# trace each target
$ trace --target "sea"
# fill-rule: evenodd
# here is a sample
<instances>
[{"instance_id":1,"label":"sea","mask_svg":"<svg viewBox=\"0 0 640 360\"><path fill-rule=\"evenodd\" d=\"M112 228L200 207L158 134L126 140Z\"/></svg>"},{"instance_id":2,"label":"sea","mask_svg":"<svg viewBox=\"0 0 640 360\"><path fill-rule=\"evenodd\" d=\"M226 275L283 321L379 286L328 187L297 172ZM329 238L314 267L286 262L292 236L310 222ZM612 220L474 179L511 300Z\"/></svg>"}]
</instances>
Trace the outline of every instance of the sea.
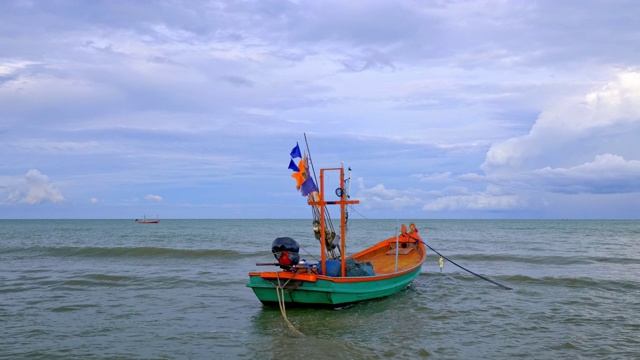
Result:
<instances>
[{"instance_id":1,"label":"sea","mask_svg":"<svg viewBox=\"0 0 640 360\"><path fill-rule=\"evenodd\" d=\"M301 335L289 328L279 307L264 307L247 286L249 271L274 269L255 264L274 261L270 245L276 237L289 236L301 243L301 255L309 264L320 256L310 220L163 220L158 224L136 224L133 220L0 220L0 359L449 359L640 359L640 220L380 220L354 219L349 222L347 253L354 253L378 241L395 235L403 223L414 222L426 244L447 258L441 270L437 254L430 250L420 275L404 291L385 298L334 309L285 308L286 317ZM485 279L512 289L505 289Z\"/></svg>"}]
</instances>

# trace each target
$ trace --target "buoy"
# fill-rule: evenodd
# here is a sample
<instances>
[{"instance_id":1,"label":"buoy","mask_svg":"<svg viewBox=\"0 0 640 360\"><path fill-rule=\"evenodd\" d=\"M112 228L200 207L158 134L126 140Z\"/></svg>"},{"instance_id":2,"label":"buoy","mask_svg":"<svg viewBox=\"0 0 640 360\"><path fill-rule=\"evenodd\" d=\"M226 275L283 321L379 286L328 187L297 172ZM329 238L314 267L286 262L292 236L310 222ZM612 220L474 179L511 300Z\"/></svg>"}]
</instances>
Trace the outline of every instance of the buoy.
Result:
<instances>
[{"instance_id":1,"label":"buoy","mask_svg":"<svg viewBox=\"0 0 640 360\"><path fill-rule=\"evenodd\" d=\"M440 271L441 273L444 266L444 260L442 256L440 256L438 260L438 264L440 268Z\"/></svg>"}]
</instances>

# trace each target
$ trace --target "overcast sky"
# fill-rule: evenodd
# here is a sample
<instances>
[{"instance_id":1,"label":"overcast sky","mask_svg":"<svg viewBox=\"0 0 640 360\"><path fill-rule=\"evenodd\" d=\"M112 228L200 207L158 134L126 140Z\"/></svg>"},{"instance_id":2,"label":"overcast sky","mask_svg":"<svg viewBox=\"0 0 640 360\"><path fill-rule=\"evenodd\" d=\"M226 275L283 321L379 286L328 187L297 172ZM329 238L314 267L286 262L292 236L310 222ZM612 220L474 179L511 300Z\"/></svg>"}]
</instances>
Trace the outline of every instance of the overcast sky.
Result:
<instances>
[{"instance_id":1,"label":"overcast sky","mask_svg":"<svg viewBox=\"0 0 640 360\"><path fill-rule=\"evenodd\" d=\"M352 217L401 219L450 218L640 218L640 3L636 1L311 1L131 1L4 0L0 2L0 218L186 218L306 218L312 216L288 169L291 149L307 135L315 168L340 166L341 161L353 169L351 195L361 201Z\"/></svg>"}]
</instances>

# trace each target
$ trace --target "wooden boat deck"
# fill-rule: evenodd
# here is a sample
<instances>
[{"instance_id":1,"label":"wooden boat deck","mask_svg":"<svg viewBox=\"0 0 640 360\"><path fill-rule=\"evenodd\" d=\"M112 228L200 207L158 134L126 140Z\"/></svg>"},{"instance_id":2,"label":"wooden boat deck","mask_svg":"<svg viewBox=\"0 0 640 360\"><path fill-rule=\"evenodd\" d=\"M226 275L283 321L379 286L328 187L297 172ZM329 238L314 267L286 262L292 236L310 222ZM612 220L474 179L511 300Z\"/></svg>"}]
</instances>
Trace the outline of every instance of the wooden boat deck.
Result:
<instances>
[{"instance_id":1,"label":"wooden boat deck","mask_svg":"<svg viewBox=\"0 0 640 360\"><path fill-rule=\"evenodd\" d=\"M390 243L386 246L380 247L371 252L365 253L359 256L354 257L357 261L362 262L368 261L372 264L375 274L380 275L392 273L396 271L396 256L395 243ZM400 271L411 268L421 263L423 259L422 250L416 244L410 243L401 243L398 252L398 265L397 270Z\"/></svg>"}]
</instances>

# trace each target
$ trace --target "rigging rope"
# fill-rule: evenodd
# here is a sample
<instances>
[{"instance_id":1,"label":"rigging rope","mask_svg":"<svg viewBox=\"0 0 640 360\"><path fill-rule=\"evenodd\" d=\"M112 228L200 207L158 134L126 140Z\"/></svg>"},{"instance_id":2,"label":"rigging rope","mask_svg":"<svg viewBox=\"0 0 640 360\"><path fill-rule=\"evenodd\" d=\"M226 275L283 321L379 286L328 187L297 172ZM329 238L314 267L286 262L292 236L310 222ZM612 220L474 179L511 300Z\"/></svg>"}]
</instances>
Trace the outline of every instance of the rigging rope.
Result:
<instances>
[{"instance_id":1,"label":"rigging rope","mask_svg":"<svg viewBox=\"0 0 640 360\"><path fill-rule=\"evenodd\" d=\"M328 245L332 243L336 236L336 233L328 209L326 205L322 205L324 209L324 216L325 226L328 231L325 234L325 241L328 242ZM319 184L317 176L311 155L306 134L305 132L304 134L306 149L306 153L308 160L306 166L305 172L309 173L309 165L311 169L309 176L312 175L316 185ZM314 221L320 223L321 210L319 206L311 206L312 213ZM327 256L333 259L339 258L335 251L335 247L331 249L329 245L326 249ZM308 196L309 201L313 199L315 201L315 192L312 191ZM317 233L318 240L321 241L319 237L319 233ZM342 251L337 247L338 252Z\"/></svg>"},{"instance_id":2,"label":"rigging rope","mask_svg":"<svg viewBox=\"0 0 640 360\"><path fill-rule=\"evenodd\" d=\"M367 219L368 221L368 218L356 210L354 206L352 205L347 206L353 211L359 215L364 219Z\"/></svg>"},{"instance_id":3,"label":"rigging rope","mask_svg":"<svg viewBox=\"0 0 640 360\"><path fill-rule=\"evenodd\" d=\"M303 247L301 246L299 246L300 248L301 249L314 260L317 262L320 262L320 260L319 260L312 254Z\"/></svg>"}]
</instances>

